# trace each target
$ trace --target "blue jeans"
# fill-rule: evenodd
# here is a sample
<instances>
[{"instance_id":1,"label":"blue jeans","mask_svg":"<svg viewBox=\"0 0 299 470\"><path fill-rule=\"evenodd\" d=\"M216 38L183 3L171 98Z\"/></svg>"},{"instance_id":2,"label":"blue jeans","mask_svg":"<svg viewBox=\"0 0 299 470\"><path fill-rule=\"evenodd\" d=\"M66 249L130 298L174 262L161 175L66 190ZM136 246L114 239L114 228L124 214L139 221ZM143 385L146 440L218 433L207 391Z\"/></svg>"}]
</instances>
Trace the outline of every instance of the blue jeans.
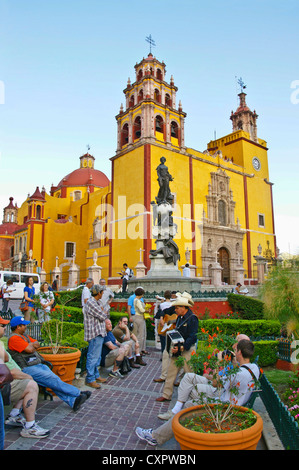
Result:
<instances>
[{"instance_id":1,"label":"blue jeans","mask_svg":"<svg viewBox=\"0 0 299 470\"><path fill-rule=\"evenodd\" d=\"M58 376L53 373L49 367L44 364L39 364L33 366L25 367L22 371L27 374L31 375L32 377L39 385L47 387L53 391L58 397L66 403L72 408L73 408L76 399L80 394L79 389L72 385L66 383L61 380Z\"/></svg>"},{"instance_id":2,"label":"blue jeans","mask_svg":"<svg viewBox=\"0 0 299 470\"><path fill-rule=\"evenodd\" d=\"M1 392L0 394L0 450L3 450L4 448L4 439L5 435L4 428L4 409L2 397Z\"/></svg>"},{"instance_id":3,"label":"blue jeans","mask_svg":"<svg viewBox=\"0 0 299 470\"><path fill-rule=\"evenodd\" d=\"M89 341L89 345L87 355L86 368L87 372L86 381L87 383L94 382L100 375L98 369L100 365L101 359L102 349L104 341L104 337L98 336Z\"/></svg>"}]
</instances>

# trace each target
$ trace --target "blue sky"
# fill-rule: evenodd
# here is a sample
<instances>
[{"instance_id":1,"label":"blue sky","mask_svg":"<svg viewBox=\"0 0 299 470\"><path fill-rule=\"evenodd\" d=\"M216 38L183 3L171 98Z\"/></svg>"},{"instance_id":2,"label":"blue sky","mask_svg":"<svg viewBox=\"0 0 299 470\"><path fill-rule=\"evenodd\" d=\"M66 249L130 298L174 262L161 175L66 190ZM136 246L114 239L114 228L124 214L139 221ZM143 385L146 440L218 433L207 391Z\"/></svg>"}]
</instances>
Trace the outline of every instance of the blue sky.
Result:
<instances>
[{"instance_id":1,"label":"blue sky","mask_svg":"<svg viewBox=\"0 0 299 470\"><path fill-rule=\"evenodd\" d=\"M172 74L178 90L177 99L182 101L183 109L187 114L185 125L185 141L187 146L203 151L210 139L231 133L230 114L238 105L236 77L242 77L246 85L247 105L258 114L258 136L267 141L270 173L270 181L274 183L275 222L278 245L281 251L298 252L299 213L298 209L299 113L298 27L299 5L297 0L252 0L248 2L215 0L211 2L197 0L105 1L99 0L0 0L0 219L11 195L19 205L38 186L44 186L48 192L52 183L57 184L62 177L79 166L79 157L86 152L88 143L96 160L95 166L110 178L111 166L109 159L116 153L116 116L124 99L123 91L129 77L134 80L134 65L149 53L149 46L145 39L150 33L157 44L152 53L160 60L166 62L167 82Z\"/></svg>"}]
</instances>

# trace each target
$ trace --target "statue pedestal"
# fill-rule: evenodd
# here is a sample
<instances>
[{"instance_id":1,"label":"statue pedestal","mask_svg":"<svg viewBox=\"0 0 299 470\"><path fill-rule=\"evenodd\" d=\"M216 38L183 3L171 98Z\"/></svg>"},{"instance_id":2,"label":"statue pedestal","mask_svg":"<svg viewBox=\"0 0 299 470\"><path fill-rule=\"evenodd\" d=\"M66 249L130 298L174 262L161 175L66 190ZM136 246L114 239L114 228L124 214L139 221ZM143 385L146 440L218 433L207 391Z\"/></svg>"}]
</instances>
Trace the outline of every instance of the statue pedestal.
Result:
<instances>
[{"instance_id":1,"label":"statue pedestal","mask_svg":"<svg viewBox=\"0 0 299 470\"><path fill-rule=\"evenodd\" d=\"M181 271L180 273L177 262L175 266L173 263L169 264L166 263L164 258L162 254L158 254L155 256L150 255L149 257L151 261L151 267L147 274L148 279L149 278L156 277L165 278L181 278L182 276Z\"/></svg>"}]
</instances>

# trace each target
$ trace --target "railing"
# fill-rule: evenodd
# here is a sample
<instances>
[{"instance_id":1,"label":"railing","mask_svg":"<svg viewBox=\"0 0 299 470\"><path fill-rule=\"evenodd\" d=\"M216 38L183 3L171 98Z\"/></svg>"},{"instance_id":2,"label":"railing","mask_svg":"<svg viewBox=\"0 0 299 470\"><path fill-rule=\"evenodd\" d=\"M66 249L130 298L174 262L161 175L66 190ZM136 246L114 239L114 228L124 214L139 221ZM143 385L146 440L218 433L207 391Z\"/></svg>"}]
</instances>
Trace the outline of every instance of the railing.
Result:
<instances>
[{"instance_id":1,"label":"railing","mask_svg":"<svg viewBox=\"0 0 299 470\"><path fill-rule=\"evenodd\" d=\"M298 424L288 411L287 407L283 404L278 395L264 374L263 374L260 380L262 391L260 392L260 396L265 406L280 439L286 449L291 450L299 450L299 428Z\"/></svg>"}]
</instances>

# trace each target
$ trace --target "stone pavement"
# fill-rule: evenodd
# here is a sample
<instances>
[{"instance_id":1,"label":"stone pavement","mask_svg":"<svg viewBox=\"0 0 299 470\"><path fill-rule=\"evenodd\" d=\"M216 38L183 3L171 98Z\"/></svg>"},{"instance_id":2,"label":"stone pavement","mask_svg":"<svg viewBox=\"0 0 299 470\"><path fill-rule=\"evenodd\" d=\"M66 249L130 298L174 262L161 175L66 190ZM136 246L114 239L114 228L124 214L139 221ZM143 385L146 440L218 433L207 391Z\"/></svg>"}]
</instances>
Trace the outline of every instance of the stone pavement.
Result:
<instances>
[{"instance_id":1,"label":"stone pavement","mask_svg":"<svg viewBox=\"0 0 299 470\"><path fill-rule=\"evenodd\" d=\"M148 366L132 370L123 380L109 377L106 383L102 385L100 390L94 390L92 395L75 414L66 404L56 397L52 401L46 400L41 395L39 400L36 419L42 427L50 429L50 436L45 439L27 439L19 436L20 428L5 426L5 450L137 450L179 450L179 446L174 438L160 447L155 448L138 439L135 433L136 426L147 428L155 428L164 423L156 416L161 413L166 412L171 404L167 402L162 403L156 402L155 398L161 395L163 384L154 384L153 379L159 377L161 366L160 358L162 353L153 347L149 347L150 356L143 357ZM91 389L84 384L84 379L74 380L74 384L83 390ZM258 450L267 450L264 439L262 438L258 446ZM175 401L177 391L175 387L173 401Z\"/></svg>"}]
</instances>

